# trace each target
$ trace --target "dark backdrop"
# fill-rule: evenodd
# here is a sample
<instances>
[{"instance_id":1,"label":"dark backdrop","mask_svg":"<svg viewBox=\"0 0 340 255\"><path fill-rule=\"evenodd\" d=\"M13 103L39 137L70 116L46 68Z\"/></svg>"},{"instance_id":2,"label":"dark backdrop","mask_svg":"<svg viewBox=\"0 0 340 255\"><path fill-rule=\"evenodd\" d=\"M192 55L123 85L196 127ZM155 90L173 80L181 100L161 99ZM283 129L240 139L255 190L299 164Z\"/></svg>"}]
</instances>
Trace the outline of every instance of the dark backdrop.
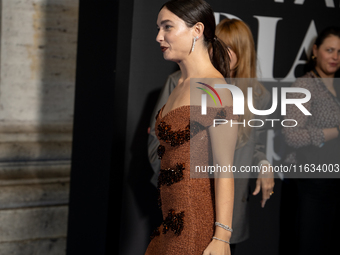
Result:
<instances>
[{"instance_id":1,"label":"dark backdrop","mask_svg":"<svg viewBox=\"0 0 340 255\"><path fill-rule=\"evenodd\" d=\"M68 240L68 254L112 254L131 255L144 254L152 229L161 222L161 217L156 200L156 189L150 183L152 172L147 156L147 131L152 111L158 95L168 75L178 69L175 63L164 61L158 44L155 40L157 32L156 21L160 6L167 1L151 0L138 0L108 1L81 1L80 6L74 132ZM339 24L339 1L264 0L260 1L250 0L212 0L208 2L212 5L217 20L234 15L247 23L253 32L259 59L259 76L268 89L274 84L281 86L289 85L293 77L301 76L304 72L303 67L308 56L312 40L320 30L329 25ZM278 254L280 195L281 180L277 178L274 194L264 209L260 208L260 195L251 199L251 238L240 246L238 254ZM271 149L266 153L274 165L280 162L280 155ZM274 146L272 136L267 144Z\"/></svg>"}]
</instances>

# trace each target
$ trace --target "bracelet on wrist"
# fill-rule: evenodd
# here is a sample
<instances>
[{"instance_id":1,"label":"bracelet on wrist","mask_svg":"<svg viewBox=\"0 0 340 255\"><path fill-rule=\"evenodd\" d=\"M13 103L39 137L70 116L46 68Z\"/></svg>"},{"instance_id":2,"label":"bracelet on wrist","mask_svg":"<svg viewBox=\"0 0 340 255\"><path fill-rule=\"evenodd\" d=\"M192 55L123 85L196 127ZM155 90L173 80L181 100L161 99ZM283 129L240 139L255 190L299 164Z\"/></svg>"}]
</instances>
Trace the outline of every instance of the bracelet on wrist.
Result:
<instances>
[{"instance_id":1,"label":"bracelet on wrist","mask_svg":"<svg viewBox=\"0 0 340 255\"><path fill-rule=\"evenodd\" d=\"M215 226L221 227L222 228L228 231L233 232L233 229L228 226L218 222L215 222Z\"/></svg>"},{"instance_id":2,"label":"bracelet on wrist","mask_svg":"<svg viewBox=\"0 0 340 255\"><path fill-rule=\"evenodd\" d=\"M224 242L230 244L230 242L220 239L214 236L211 238L213 239Z\"/></svg>"}]
</instances>

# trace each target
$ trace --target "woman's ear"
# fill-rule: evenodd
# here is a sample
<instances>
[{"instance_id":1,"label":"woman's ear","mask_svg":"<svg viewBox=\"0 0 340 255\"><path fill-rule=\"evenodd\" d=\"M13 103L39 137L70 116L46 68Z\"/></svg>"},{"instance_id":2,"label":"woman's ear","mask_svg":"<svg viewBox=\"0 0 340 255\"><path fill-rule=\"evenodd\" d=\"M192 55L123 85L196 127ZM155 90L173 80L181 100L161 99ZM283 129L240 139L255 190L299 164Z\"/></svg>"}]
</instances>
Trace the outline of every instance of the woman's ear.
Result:
<instances>
[{"instance_id":1,"label":"woman's ear","mask_svg":"<svg viewBox=\"0 0 340 255\"><path fill-rule=\"evenodd\" d=\"M195 24L193 28L193 35L194 37L198 36L196 37L201 38L202 34L203 36L204 28L204 24L201 22L199 22Z\"/></svg>"},{"instance_id":2,"label":"woman's ear","mask_svg":"<svg viewBox=\"0 0 340 255\"><path fill-rule=\"evenodd\" d=\"M316 45L314 43L312 50L313 56L316 57L317 57L317 55L318 49Z\"/></svg>"}]
</instances>

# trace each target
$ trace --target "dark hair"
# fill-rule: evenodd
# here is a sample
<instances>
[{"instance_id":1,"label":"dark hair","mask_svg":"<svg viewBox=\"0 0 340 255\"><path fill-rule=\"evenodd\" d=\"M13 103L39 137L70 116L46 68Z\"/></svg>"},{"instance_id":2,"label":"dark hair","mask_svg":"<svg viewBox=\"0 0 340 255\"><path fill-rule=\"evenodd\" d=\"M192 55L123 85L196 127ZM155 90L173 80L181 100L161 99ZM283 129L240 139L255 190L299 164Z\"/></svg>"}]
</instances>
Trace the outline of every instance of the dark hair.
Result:
<instances>
[{"instance_id":1,"label":"dark hair","mask_svg":"<svg viewBox=\"0 0 340 255\"><path fill-rule=\"evenodd\" d=\"M212 54L210 54L211 61L214 67L225 77L230 77L230 60L227 47L221 40L216 37L215 32L216 24L214 15L213 11L211 7L208 3L203 0L171 0L164 4L161 8L166 7L169 11L173 13L185 22L188 27L193 27L196 23L201 22L204 24L204 30L203 34L205 43L208 48L212 47Z\"/></svg>"},{"instance_id":2,"label":"dark hair","mask_svg":"<svg viewBox=\"0 0 340 255\"><path fill-rule=\"evenodd\" d=\"M330 26L321 31L317 37L314 43L318 49L322 43L323 45L324 40L328 37L332 35L336 36L340 38L340 27L332 26ZM311 56L308 62L306 71L310 71L314 69L316 64L315 58L313 58L313 49L311 55Z\"/></svg>"}]
</instances>

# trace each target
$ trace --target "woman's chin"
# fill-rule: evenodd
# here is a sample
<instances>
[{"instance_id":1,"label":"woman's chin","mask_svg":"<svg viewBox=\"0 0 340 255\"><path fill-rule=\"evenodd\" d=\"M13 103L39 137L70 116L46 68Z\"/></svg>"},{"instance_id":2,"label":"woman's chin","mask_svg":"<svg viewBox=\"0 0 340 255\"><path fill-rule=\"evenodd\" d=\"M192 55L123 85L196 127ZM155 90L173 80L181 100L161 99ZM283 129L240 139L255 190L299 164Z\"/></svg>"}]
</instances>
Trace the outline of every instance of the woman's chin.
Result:
<instances>
[{"instance_id":1,"label":"woman's chin","mask_svg":"<svg viewBox=\"0 0 340 255\"><path fill-rule=\"evenodd\" d=\"M170 61L172 61L178 63L178 60L175 58L165 55L163 56L165 60Z\"/></svg>"},{"instance_id":2,"label":"woman's chin","mask_svg":"<svg viewBox=\"0 0 340 255\"><path fill-rule=\"evenodd\" d=\"M339 69L339 67L331 67L333 68L329 68L329 72L333 74L335 74Z\"/></svg>"},{"instance_id":3,"label":"woman's chin","mask_svg":"<svg viewBox=\"0 0 340 255\"><path fill-rule=\"evenodd\" d=\"M326 71L325 69L325 73L328 75L334 75L339 69L340 68L333 67L329 67L329 69L328 67Z\"/></svg>"}]
</instances>

